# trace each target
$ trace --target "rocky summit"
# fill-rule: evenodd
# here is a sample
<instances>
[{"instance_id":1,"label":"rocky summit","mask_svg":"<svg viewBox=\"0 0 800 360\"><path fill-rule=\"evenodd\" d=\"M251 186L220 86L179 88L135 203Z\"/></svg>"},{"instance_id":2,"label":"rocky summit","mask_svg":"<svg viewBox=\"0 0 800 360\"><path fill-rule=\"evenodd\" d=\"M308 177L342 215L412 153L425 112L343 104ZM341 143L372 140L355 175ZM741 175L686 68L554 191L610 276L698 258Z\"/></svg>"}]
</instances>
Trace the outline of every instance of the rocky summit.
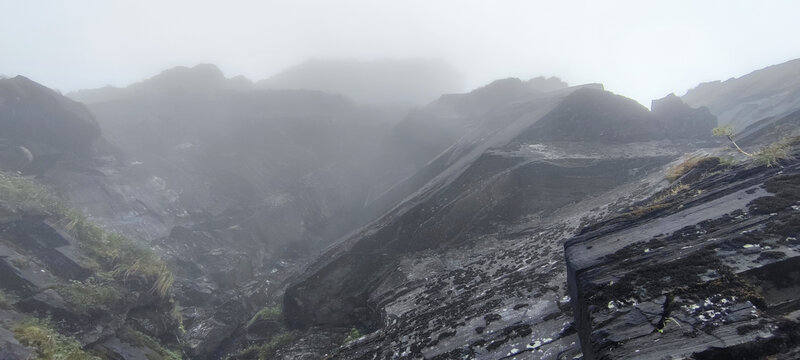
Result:
<instances>
[{"instance_id":1,"label":"rocky summit","mask_svg":"<svg viewBox=\"0 0 800 360\"><path fill-rule=\"evenodd\" d=\"M0 359L663 359L793 359L800 356L800 159L800 106L792 96L800 91L795 60L728 81L702 84L681 97L672 94L652 101L649 109L598 84L571 86L557 78L501 79L464 94L442 94L428 105L413 107L384 102L398 90L379 87L353 63L311 63L263 82L226 76L213 65L174 68L130 86L79 91L65 96L22 76L0 80ZM340 94L302 88L312 74L345 67L358 72L361 84ZM438 65L422 61L414 73L434 71ZM379 62L367 74L404 64Z\"/></svg>"}]
</instances>

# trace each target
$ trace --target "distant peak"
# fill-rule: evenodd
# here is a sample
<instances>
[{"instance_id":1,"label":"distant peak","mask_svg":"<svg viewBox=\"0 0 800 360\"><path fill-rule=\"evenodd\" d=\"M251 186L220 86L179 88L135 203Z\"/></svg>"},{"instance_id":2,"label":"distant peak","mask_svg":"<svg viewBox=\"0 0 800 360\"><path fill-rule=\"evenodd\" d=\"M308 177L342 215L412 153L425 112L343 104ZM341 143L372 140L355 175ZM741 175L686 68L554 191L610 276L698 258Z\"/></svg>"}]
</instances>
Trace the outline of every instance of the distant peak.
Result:
<instances>
[{"instance_id":1,"label":"distant peak","mask_svg":"<svg viewBox=\"0 0 800 360\"><path fill-rule=\"evenodd\" d=\"M214 64L199 64L192 67L178 66L167 69L154 76L122 88L107 86L101 88L80 90L67 95L75 100L86 103L97 103L125 97L136 96L151 92L162 93L205 93L226 90L247 90L252 88L252 81L240 75L229 79L225 77L224 73Z\"/></svg>"},{"instance_id":2,"label":"distant peak","mask_svg":"<svg viewBox=\"0 0 800 360\"><path fill-rule=\"evenodd\" d=\"M548 78L541 76L530 79L525 84L530 88L538 91L545 92L563 89L568 87L568 84L557 77L550 77Z\"/></svg>"}]
</instances>

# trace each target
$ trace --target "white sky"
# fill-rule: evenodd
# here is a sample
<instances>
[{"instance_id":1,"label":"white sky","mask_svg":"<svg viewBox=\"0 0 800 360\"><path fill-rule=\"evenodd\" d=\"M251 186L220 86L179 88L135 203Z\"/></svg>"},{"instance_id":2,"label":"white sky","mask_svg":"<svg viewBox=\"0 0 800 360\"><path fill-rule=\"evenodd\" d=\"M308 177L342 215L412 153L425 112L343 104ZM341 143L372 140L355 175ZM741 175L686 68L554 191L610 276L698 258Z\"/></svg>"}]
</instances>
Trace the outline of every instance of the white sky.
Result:
<instances>
[{"instance_id":1,"label":"white sky","mask_svg":"<svg viewBox=\"0 0 800 360\"><path fill-rule=\"evenodd\" d=\"M64 92L107 85L123 86L155 74L170 66L215 63L229 76L244 75L257 81L310 58L347 58L365 60L387 57L416 57L439 58L449 62L465 75L469 89L502 77L558 76L571 84L602 82L610 90L633 98L649 106L649 100L674 92L680 94L700 82L739 76L762 67L800 57L800 1L675 1L503 1L369 0L347 1L321 0L250 1L126 0L0 0L0 73L9 76L20 74Z\"/></svg>"}]
</instances>

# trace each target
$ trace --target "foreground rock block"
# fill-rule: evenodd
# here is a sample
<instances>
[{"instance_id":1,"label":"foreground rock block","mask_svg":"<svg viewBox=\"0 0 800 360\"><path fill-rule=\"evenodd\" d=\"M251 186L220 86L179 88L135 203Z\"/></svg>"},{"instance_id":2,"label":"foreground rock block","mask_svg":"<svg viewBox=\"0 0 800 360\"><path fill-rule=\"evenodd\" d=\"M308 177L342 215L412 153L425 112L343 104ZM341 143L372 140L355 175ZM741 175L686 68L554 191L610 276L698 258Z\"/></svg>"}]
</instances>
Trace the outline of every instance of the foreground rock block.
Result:
<instances>
[{"instance_id":1,"label":"foreground rock block","mask_svg":"<svg viewBox=\"0 0 800 360\"><path fill-rule=\"evenodd\" d=\"M569 283L584 359L629 358L675 358L692 357L700 359L757 358L774 355L778 358L796 358L800 352L800 325L797 320L800 307L800 244L797 239L800 228L800 166L796 162L782 169L757 168L711 169L689 185L645 204L625 215L588 228L565 244Z\"/></svg>"}]
</instances>

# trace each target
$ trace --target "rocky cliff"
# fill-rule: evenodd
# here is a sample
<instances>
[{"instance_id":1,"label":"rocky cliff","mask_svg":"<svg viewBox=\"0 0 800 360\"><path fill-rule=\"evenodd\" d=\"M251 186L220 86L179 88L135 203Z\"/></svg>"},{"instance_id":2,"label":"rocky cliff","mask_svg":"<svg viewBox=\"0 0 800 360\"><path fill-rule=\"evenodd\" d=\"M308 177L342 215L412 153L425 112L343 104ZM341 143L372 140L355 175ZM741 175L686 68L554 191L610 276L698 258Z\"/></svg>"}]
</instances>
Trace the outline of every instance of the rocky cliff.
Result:
<instances>
[{"instance_id":1,"label":"rocky cliff","mask_svg":"<svg viewBox=\"0 0 800 360\"><path fill-rule=\"evenodd\" d=\"M24 357L45 348L35 339L50 338L71 355L113 359L178 358L209 359L536 358L553 359L681 356L714 359L734 356L792 358L797 355L795 208L796 139L800 111L787 102L759 102L766 117L749 119L735 139L756 157L735 156L709 135L718 114L726 114L740 102L696 108L673 95L652 102L651 109L595 85L569 87L558 79L501 80L466 94L446 95L400 120L395 110L359 105L343 97L314 91L258 90L239 80L226 78L213 66L174 69L129 88L91 93L88 109L28 80L10 79L0 103L0 126L23 130L0 149L9 158L0 185L0 357ZM89 142L78 148L37 137L50 120L77 130L68 134Z\"/></svg>"},{"instance_id":2,"label":"rocky cliff","mask_svg":"<svg viewBox=\"0 0 800 360\"><path fill-rule=\"evenodd\" d=\"M409 180L424 184L387 214L329 249L306 273L286 290L283 309L292 326L354 327L374 333L339 349L338 358L402 357L449 358L471 357L500 358L534 352L547 359L579 354L566 287L566 272L563 266L562 243L583 221L623 210L637 197L652 191L663 179L657 171L687 149L685 139L670 137L664 124L674 122L674 116L651 112L632 101L590 85L531 94L482 112L469 132ZM698 132L709 132L714 123L698 122Z\"/></svg>"},{"instance_id":3,"label":"rocky cliff","mask_svg":"<svg viewBox=\"0 0 800 360\"><path fill-rule=\"evenodd\" d=\"M703 83L688 91L682 98L689 105L695 107L707 106L711 112L718 117L720 124L731 125L738 130L742 130L757 121L768 118L779 117L800 107L800 58L783 63L767 67L743 76L722 81Z\"/></svg>"}]
</instances>

